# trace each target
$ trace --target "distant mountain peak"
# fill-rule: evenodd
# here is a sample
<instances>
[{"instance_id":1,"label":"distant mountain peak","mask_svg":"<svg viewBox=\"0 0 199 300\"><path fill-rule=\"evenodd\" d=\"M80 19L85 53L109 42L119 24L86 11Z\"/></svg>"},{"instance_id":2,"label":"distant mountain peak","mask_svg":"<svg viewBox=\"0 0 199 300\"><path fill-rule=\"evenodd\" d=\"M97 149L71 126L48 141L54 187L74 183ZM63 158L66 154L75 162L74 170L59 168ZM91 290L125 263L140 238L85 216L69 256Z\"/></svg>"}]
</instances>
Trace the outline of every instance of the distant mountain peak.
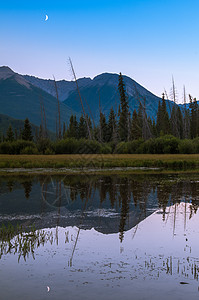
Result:
<instances>
[{"instance_id":1,"label":"distant mountain peak","mask_svg":"<svg viewBox=\"0 0 199 300\"><path fill-rule=\"evenodd\" d=\"M43 90L53 96L56 97L56 92L55 87L54 80L50 79L43 79L36 77L27 75L23 75L23 78L31 84ZM56 82L59 98L60 101L62 101L66 99L72 91L76 90L76 86L75 81L58 80ZM87 77L84 77L77 80L80 88L83 86L87 86L92 81L91 78Z\"/></svg>"},{"instance_id":2,"label":"distant mountain peak","mask_svg":"<svg viewBox=\"0 0 199 300\"><path fill-rule=\"evenodd\" d=\"M0 80L2 79L4 80L14 75L15 73L7 66L4 66L0 67Z\"/></svg>"},{"instance_id":3,"label":"distant mountain peak","mask_svg":"<svg viewBox=\"0 0 199 300\"><path fill-rule=\"evenodd\" d=\"M99 85L104 85L105 82L110 84L117 85L118 83L118 74L114 73L103 73L98 75L93 78L93 82L97 83Z\"/></svg>"},{"instance_id":4,"label":"distant mountain peak","mask_svg":"<svg viewBox=\"0 0 199 300\"><path fill-rule=\"evenodd\" d=\"M4 80L8 79L12 77L21 85L25 86L26 88L30 89L30 85L23 77L23 76L16 73L11 69L7 66L4 66L0 67L0 80Z\"/></svg>"}]
</instances>

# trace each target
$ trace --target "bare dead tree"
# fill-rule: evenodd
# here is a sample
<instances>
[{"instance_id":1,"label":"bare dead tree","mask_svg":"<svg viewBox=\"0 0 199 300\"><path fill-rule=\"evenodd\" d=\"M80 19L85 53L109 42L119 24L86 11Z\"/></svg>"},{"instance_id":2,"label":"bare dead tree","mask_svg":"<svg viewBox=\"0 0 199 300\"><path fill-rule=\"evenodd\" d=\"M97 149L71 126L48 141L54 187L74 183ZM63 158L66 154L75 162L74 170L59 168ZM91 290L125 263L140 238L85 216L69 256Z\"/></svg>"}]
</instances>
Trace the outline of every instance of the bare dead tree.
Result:
<instances>
[{"instance_id":1,"label":"bare dead tree","mask_svg":"<svg viewBox=\"0 0 199 300\"><path fill-rule=\"evenodd\" d=\"M169 116L171 116L172 107L171 109L170 101L166 90L167 89L164 89L164 93L166 97L167 102L169 109Z\"/></svg>"},{"instance_id":2,"label":"bare dead tree","mask_svg":"<svg viewBox=\"0 0 199 300\"><path fill-rule=\"evenodd\" d=\"M172 77L172 95L174 103L176 104L177 100L176 89L173 75Z\"/></svg>"},{"instance_id":3,"label":"bare dead tree","mask_svg":"<svg viewBox=\"0 0 199 300\"><path fill-rule=\"evenodd\" d=\"M58 130L57 117L57 112L56 114L56 139L58 139Z\"/></svg>"},{"instance_id":4,"label":"bare dead tree","mask_svg":"<svg viewBox=\"0 0 199 300\"><path fill-rule=\"evenodd\" d=\"M172 81L171 96L174 103L174 105L172 111L171 119L173 130L171 131L173 131L175 136L179 137L180 133L179 135L179 129L177 123L177 114L176 105L177 99L177 95L174 79L172 75Z\"/></svg>"},{"instance_id":5,"label":"bare dead tree","mask_svg":"<svg viewBox=\"0 0 199 300\"><path fill-rule=\"evenodd\" d=\"M76 248L79 237L80 232L82 223L86 209L87 203L88 205L89 198L91 198L91 204L92 202L95 197L95 192L96 192L94 188L94 190L92 198L91 197L92 185L90 182L85 199L85 202L83 207L81 216L80 221L78 228L79 228L77 234L74 245L71 256L68 262L68 264L71 268L73 262L73 258Z\"/></svg>"},{"instance_id":6,"label":"bare dead tree","mask_svg":"<svg viewBox=\"0 0 199 300\"><path fill-rule=\"evenodd\" d=\"M185 84L183 87L183 94L184 106L186 110L186 93Z\"/></svg>"},{"instance_id":7,"label":"bare dead tree","mask_svg":"<svg viewBox=\"0 0 199 300\"><path fill-rule=\"evenodd\" d=\"M84 118L85 118L88 132L89 139L90 139L91 141L92 137L88 121L87 115L86 115L84 107L82 98L80 92L76 76L72 62L71 58L69 58L69 62L73 75L76 85L77 89L81 104L83 112Z\"/></svg>"},{"instance_id":8,"label":"bare dead tree","mask_svg":"<svg viewBox=\"0 0 199 300\"><path fill-rule=\"evenodd\" d=\"M184 137L186 138L190 137L189 136L190 120L189 120L187 108L186 97L186 93L185 84L183 87L183 98L184 102L183 100L184 104Z\"/></svg>"}]
</instances>

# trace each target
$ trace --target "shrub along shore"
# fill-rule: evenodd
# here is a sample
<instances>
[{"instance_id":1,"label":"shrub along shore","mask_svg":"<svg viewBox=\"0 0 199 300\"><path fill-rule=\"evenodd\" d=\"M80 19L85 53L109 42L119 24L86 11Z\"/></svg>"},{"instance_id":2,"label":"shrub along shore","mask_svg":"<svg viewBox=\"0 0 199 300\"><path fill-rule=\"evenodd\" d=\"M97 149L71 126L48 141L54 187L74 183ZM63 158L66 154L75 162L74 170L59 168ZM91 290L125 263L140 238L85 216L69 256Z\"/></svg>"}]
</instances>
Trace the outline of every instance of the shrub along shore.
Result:
<instances>
[{"instance_id":1,"label":"shrub along shore","mask_svg":"<svg viewBox=\"0 0 199 300\"><path fill-rule=\"evenodd\" d=\"M60 140L52 141L48 139L42 139L36 143L32 141L22 140L6 141L0 143L0 154L12 154L17 155L22 154L33 154L37 155L42 154L48 155L61 154L199 154L199 138L191 139L179 139L171 135L165 135L163 136L149 139L145 141L142 139L135 140L127 142L121 142L117 144L112 142L108 143L100 143L95 140L68 138Z\"/></svg>"}]
</instances>

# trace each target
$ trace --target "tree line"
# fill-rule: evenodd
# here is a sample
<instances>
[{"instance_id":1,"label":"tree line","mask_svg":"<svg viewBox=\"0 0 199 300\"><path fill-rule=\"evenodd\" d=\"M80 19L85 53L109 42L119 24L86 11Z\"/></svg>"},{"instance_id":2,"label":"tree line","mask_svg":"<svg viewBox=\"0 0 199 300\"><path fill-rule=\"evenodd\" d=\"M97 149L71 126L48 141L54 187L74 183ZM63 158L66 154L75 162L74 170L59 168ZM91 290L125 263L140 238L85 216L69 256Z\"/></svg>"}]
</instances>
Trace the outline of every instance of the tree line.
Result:
<instances>
[{"instance_id":1,"label":"tree line","mask_svg":"<svg viewBox=\"0 0 199 300\"><path fill-rule=\"evenodd\" d=\"M128 101L128 98L122 74L119 74L118 89L120 103L117 114L112 107L107 117L102 111L99 104L99 120L96 126L94 119L84 111L78 121L76 115L71 115L68 127L64 122L61 133L60 126L56 136L56 141L50 140L45 126L40 125L39 131L33 136L30 122L27 118L24 123L24 128L18 133L12 129L11 124L8 129L6 136L2 138L2 142L13 142L17 140L32 142L40 153L45 153L46 151L50 153L82 153L86 152L97 153L190 153L198 153L199 149L198 145L199 129L199 106L196 99L189 95L189 106L184 105L181 109L176 103L175 88L173 88L173 96L174 102L166 101L164 92L161 101L159 101L156 118L152 119L146 114L145 99L137 93L137 98L139 102L139 108L131 112Z\"/></svg>"},{"instance_id":2,"label":"tree line","mask_svg":"<svg viewBox=\"0 0 199 300\"><path fill-rule=\"evenodd\" d=\"M199 136L199 107L196 99L189 95L189 107L183 106L182 109L174 102L166 101L164 92L161 101L159 101L156 118L152 119L148 116L147 116L145 104L145 99L138 95L139 106L138 111L134 110L131 114L128 102L128 97L126 93L125 86L121 72L119 78L118 89L120 97L120 103L117 115L112 107L107 118L103 112L100 111L99 121L97 126L93 126L90 116L82 114L78 122L75 115L72 115L68 126L65 135L67 137L78 139L83 138L87 139L89 138L87 126L92 134L92 138L103 143L115 142L116 144L119 142L127 142L142 139L146 141L151 138L155 138L166 135L172 135L177 138L182 139L193 139Z\"/></svg>"}]
</instances>

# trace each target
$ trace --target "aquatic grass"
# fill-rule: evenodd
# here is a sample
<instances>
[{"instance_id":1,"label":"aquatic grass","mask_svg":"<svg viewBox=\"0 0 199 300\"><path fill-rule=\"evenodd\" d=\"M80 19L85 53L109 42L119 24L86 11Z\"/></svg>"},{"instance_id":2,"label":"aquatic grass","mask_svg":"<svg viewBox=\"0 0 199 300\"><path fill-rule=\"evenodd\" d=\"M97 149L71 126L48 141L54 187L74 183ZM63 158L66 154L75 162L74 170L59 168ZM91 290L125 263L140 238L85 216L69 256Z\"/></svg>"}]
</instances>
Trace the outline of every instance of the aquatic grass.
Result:
<instances>
[{"instance_id":1,"label":"aquatic grass","mask_svg":"<svg viewBox=\"0 0 199 300\"><path fill-rule=\"evenodd\" d=\"M18 263L19 261L22 256L25 262L27 258L28 258L30 253L32 256L34 260L35 258L34 253L36 248L37 248L41 245L45 245L48 241L52 244L54 239L53 235L51 231L38 230L37 231L33 225L29 228L25 228L19 225L15 226L15 227L11 224L10 223L6 226L4 223L0 228L0 259L1 259L3 255L10 253L18 254Z\"/></svg>"}]
</instances>

